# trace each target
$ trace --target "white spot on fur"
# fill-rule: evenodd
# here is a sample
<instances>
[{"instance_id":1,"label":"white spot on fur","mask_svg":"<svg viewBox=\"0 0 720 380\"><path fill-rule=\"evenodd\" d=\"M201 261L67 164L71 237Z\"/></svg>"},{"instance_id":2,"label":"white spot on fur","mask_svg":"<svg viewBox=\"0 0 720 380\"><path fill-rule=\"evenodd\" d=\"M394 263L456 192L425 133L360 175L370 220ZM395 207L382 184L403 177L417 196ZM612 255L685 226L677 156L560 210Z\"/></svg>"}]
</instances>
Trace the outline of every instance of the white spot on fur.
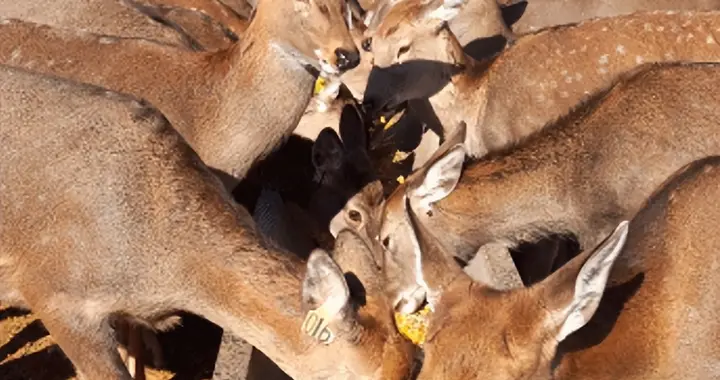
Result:
<instances>
[{"instance_id":1,"label":"white spot on fur","mask_svg":"<svg viewBox=\"0 0 720 380\"><path fill-rule=\"evenodd\" d=\"M673 15L677 13L676 11L670 10L671 11L667 11L666 14L667 15Z\"/></svg>"},{"instance_id":2,"label":"white spot on fur","mask_svg":"<svg viewBox=\"0 0 720 380\"><path fill-rule=\"evenodd\" d=\"M571 55L577 54L576 53L576 49L572 49L569 53Z\"/></svg>"},{"instance_id":3,"label":"white spot on fur","mask_svg":"<svg viewBox=\"0 0 720 380\"><path fill-rule=\"evenodd\" d=\"M607 54L605 54L601 56L598 62L602 65L607 65L609 60L609 55Z\"/></svg>"},{"instance_id":4,"label":"white spot on fur","mask_svg":"<svg viewBox=\"0 0 720 380\"><path fill-rule=\"evenodd\" d=\"M692 33L688 33L687 38L689 40L695 37L694 36Z\"/></svg>"},{"instance_id":5,"label":"white spot on fur","mask_svg":"<svg viewBox=\"0 0 720 380\"><path fill-rule=\"evenodd\" d=\"M672 53L665 53L664 56L664 58L668 60L672 60L674 58Z\"/></svg>"},{"instance_id":6,"label":"white spot on fur","mask_svg":"<svg viewBox=\"0 0 720 380\"><path fill-rule=\"evenodd\" d=\"M5 18L0 18L0 25L6 25L11 23L11 19Z\"/></svg>"},{"instance_id":7,"label":"white spot on fur","mask_svg":"<svg viewBox=\"0 0 720 380\"><path fill-rule=\"evenodd\" d=\"M706 38L706 43L708 44L712 44L716 43L714 37L712 35L708 35Z\"/></svg>"},{"instance_id":8,"label":"white spot on fur","mask_svg":"<svg viewBox=\"0 0 720 380\"><path fill-rule=\"evenodd\" d=\"M12 54L11 52L10 62L13 62L17 59L21 57L22 52L20 48L13 50Z\"/></svg>"},{"instance_id":9,"label":"white spot on fur","mask_svg":"<svg viewBox=\"0 0 720 380\"><path fill-rule=\"evenodd\" d=\"M51 59L51 60L48 61L47 64L48 67L52 67L55 63L55 61Z\"/></svg>"},{"instance_id":10,"label":"white spot on fur","mask_svg":"<svg viewBox=\"0 0 720 380\"><path fill-rule=\"evenodd\" d=\"M561 97L564 98L568 98L569 96L568 92L564 91L563 90L560 94Z\"/></svg>"},{"instance_id":11,"label":"white spot on fur","mask_svg":"<svg viewBox=\"0 0 720 380\"><path fill-rule=\"evenodd\" d=\"M571 76L566 76L565 79L565 83L569 83L568 84L572 83L573 79Z\"/></svg>"},{"instance_id":12,"label":"white spot on fur","mask_svg":"<svg viewBox=\"0 0 720 380\"><path fill-rule=\"evenodd\" d=\"M581 81L583 79L583 75L579 72L575 74L575 80L577 81Z\"/></svg>"},{"instance_id":13,"label":"white spot on fur","mask_svg":"<svg viewBox=\"0 0 720 380\"><path fill-rule=\"evenodd\" d=\"M635 61L638 65L643 63L644 61L644 57L638 55L638 56L635 57Z\"/></svg>"},{"instance_id":14,"label":"white spot on fur","mask_svg":"<svg viewBox=\"0 0 720 380\"><path fill-rule=\"evenodd\" d=\"M559 86L558 85L556 81L551 81L550 83L550 87L551 89L555 89Z\"/></svg>"},{"instance_id":15,"label":"white spot on fur","mask_svg":"<svg viewBox=\"0 0 720 380\"><path fill-rule=\"evenodd\" d=\"M645 31L653 31L652 24L648 23L645 23L643 26Z\"/></svg>"},{"instance_id":16,"label":"white spot on fur","mask_svg":"<svg viewBox=\"0 0 720 380\"><path fill-rule=\"evenodd\" d=\"M568 71L566 70L562 70L561 73L561 75L566 76L568 73Z\"/></svg>"},{"instance_id":17,"label":"white spot on fur","mask_svg":"<svg viewBox=\"0 0 720 380\"><path fill-rule=\"evenodd\" d=\"M103 36L99 38L98 41L100 44L113 44L117 42L117 39L113 37L105 36Z\"/></svg>"},{"instance_id":18,"label":"white spot on fur","mask_svg":"<svg viewBox=\"0 0 720 380\"><path fill-rule=\"evenodd\" d=\"M604 32L608 31L608 28L607 27L603 27L601 30Z\"/></svg>"},{"instance_id":19,"label":"white spot on fur","mask_svg":"<svg viewBox=\"0 0 720 380\"><path fill-rule=\"evenodd\" d=\"M663 26L659 26L655 29L659 32L665 31L664 30L665 28Z\"/></svg>"},{"instance_id":20,"label":"white spot on fur","mask_svg":"<svg viewBox=\"0 0 720 380\"><path fill-rule=\"evenodd\" d=\"M622 45L617 45L616 49L617 53L621 55L625 55L626 54L626 50L624 46Z\"/></svg>"},{"instance_id":21,"label":"white spot on fur","mask_svg":"<svg viewBox=\"0 0 720 380\"><path fill-rule=\"evenodd\" d=\"M598 69L598 72L602 74L607 74L608 72L608 70L606 68L602 67Z\"/></svg>"},{"instance_id":22,"label":"white spot on fur","mask_svg":"<svg viewBox=\"0 0 720 380\"><path fill-rule=\"evenodd\" d=\"M587 50L587 45L583 45L580 50L582 52L586 52Z\"/></svg>"},{"instance_id":23,"label":"white spot on fur","mask_svg":"<svg viewBox=\"0 0 720 380\"><path fill-rule=\"evenodd\" d=\"M682 42L683 38L682 34L681 36L680 34L676 39L676 43L678 43Z\"/></svg>"}]
</instances>

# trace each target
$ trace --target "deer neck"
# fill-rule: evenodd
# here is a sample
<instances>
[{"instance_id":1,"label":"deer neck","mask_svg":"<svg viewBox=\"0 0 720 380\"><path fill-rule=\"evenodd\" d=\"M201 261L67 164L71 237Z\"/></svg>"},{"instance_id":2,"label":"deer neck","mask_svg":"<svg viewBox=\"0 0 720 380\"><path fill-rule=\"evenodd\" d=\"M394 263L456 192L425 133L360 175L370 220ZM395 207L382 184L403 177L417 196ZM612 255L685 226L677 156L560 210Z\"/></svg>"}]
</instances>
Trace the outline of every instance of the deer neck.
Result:
<instances>
[{"instance_id":1,"label":"deer neck","mask_svg":"<svg viewBox=\"0 0 720 380\"><path fill-rule=\"evenodd\" d=\"M209 166L240 178L255 160L270 150L286 135L291 133L309 102L314 78L298 59L302 56L283 43L283 33L274 34L271 26L277 23L267 17L259 17L250 25L242 42L227 50L211 53L197 53L140 39L119 38L82 33L16 20L0 23L4 43L0 47L0 62L103 87L115 91L131 94L145 99L160 110Z\"/></svg>"},{"instance_id":2,"label":"deer neck","mask_svg":"<svg viewBox=\"0 0 720 380\"><path fill-rule=\"evenodd\" d=\"M482 162L465 170L462 180L450 195L434 204L431 216L419 212L420 219L445 247L464 260L472 258L480 247L489 243L496 243L512 248L525 241L534 242L547 235L547 231L562 232L575 232L578 221L583 218L576 213L578 209L567 196L561 181L553 181L551 174L531 173L529 177L510 174L517 170L552 172L551 165L536 167L534 165L520 166L516 168L493 165L495 162ZM513 200L509 206L508 199Z\"/></svg>"},{"instance_id":3,"label":"deer neck","mask_svg":"<svg viewBox=\"0 0 720 380\"><path fill-rule=\"evenodd\" d=\"M487 105L486 88L486 79L483 75L490 61L483 61L479 62L466 55L457 41L453 39L452 53L454 64L459 71L451 73L449 82L438 92L428 99L434 111L446 133L452 130L461 122L467 123L468 129L466 137L466 146L469 150L468 154L473 157L479 157L484 155L488 152L481 143L474 130L485 113L485 109ZM475 149L478 145L482 148Z\"/></svg>"},{"instance_id":4,"label":"deer neck","mask_svg":"<svg viewBox=\"0 0 720 380\"><path fill-rule=\"evenodd\" d=\"M206 318L245 340L262 351L292 378L301 378L303 373L333 373L332 363L328 363L327 368L320 363L326 363L321 354L328 355L326 348L309 337L302 336L301 327L305 315L301 308L301 292L305 269L304 263L291 254L269 250L261 246L256 235L236 226L237 232L221 233L219 237L207 240L213 247L204 247L203 253L194 252L188 253L187 277L198 282L187 298L185 309ZM342 340L337 339L327 349L337 349L337 344L343 344ZM220 240L227 243L214 244Z\"/></svg>"},{"instance_id":5,"label":"deer neck","mask_svg":"<svg viewBox=\"0 0 720 380\"><path fill-rule=\"evenodd\" d=\"M214 110L210 109L201 115L202 121L195 124L196 128L193 132L199 146L209 153L205 161L211 166L239 178L244 176L254 161L261 158L289 136L297 125L312 96L312 86L315 79L309 68L310 64L277 34L261 23L262 19L255 19L245 34L241 43L215 56L217 68L214 72L218 75L208 83L215 83L213 96L218 100L218 107Z\"/></svg>"}]
</instances>

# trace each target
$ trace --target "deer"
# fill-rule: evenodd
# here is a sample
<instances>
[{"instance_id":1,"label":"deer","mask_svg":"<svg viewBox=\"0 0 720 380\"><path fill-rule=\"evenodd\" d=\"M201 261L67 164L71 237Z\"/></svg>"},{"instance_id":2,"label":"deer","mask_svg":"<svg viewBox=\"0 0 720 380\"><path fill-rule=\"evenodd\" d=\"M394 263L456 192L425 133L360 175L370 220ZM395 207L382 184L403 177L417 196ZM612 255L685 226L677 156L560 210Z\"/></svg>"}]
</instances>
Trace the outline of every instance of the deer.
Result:
<instances>
[{"instance_id":1,"label":"deer","mask_svg":"<svg viewBox=\"0 0 720 380\"><path fill-rule=\"evenodd\" d=\"M720 187L720 157L712 156L692 162L674 173L648 198L639 212L628 221L621 221L608 237L597 246L589 248L534 286L500 290L493 284L473 281L452 262L447 261L448 253L410 209L408 214L423 252L423 270L429 284L440 292L436 311L429 316L423 367L418 379L458 378L469 379L569 379L608 380L687 378L718 378L720 370L716 364L720 354L716 344L719 327L712 316L718 312L717 291L712 279L720 262L715 254L720 247L716 224L720 215L715 203Z\"/></svg>"},{"instance_id":2,"label":"deer","mask_svg":"<svg viewBox=\"0 0 720 380\"><path fill-rule=\"evenodd\" d=\"M241 41L225 50L203 53L188 52L147 41L77 33L12 19L3 21L0 27L4 42L0 48L1 61L15 67L30 67L33 71L55 75L142 97L160 109L208 165L216 170L228 188L233 188L255 161L265 156L291 134L311 99L316 70L339 73L358 65L359 54L345 24L341 2L326 0L274 0L259 4L254 16Z\"/></svg>"},{"instance_id":3,"label":"deer","mask_svg":"<svg viewBox=\"0 0 720 380\"><path fill-rule=\"evenodd\" d=\"M428 228L462 265L472 260L479 269L475 278L512 287L520 283L507 251L522 242L535 242L553 233L574 236L583 249L596 246L622 218L630 218L641 207L642 203L663 180L687 163L717 153L720 146L716 131L720 116L715 109L720 97L710 89L716 84L720 67L714 63L666 63L642 65L623 75L610 90L597 94L557 122L516 147L465 165L467 151L463 143L465 126L458 126L427 164L414 172L385 199L369 190L370 185L354 198L331 223L332 230L351 228L359 233L391 279L388 288L399 311L411 314L426 301L432 305L435 297L422 276L418 244L407 217L408 210L413 209L421 223ZM553 257L537 257L536 270L553 263ZM491 246L482 254L475 255L478 248Z\"/></svg>"},{"instance_id":4,"label":"deer","mask_svg":"<svg viewBox=\"0 0 720 380\"><path fill-rule=\"evenodd\" d=\"M575 23L592 18L605 18L631 14L636 12L659 11L675 11L716 10L720 9L720 1L714 0L681 1L675 0L652 1L638 0L628 1L606 0L588 0L568 2L553 0L528 0L522 14L516 22L511 25L514 33L523 34L536 31L550 26Z\"/></svg>"},{"instance_id":5,"label":"deer","mask_svg":"<svg viewBox=\"0 0 720 380\"><path fill-rule=\"evenodd\" d=\"M617 76L644 63L682 61L717 62L720 57L720 47L715 37L720 27L720 12L651 12L585 21L578 24L554 27L520 37L493 60L475 61L466 56L454 35L443 25L460 13L465 2L456 0L423 2L407 0L404 7L396 7L389 12L372 36L372 53L376 69L370 78L363 102L370 111L395 107L410 99L428 98L446 134L461 122L467 123L466 147L468 154L474 158L511 147L567 113L572 107L611 85Z\"/></svg>"},{"instance_id":6,"label":"deer","mask_svg":"<svg viewBox=\"0 0 720 380\"><path fill-rule=\"evenodd\" d=\"M500 9L495 0L470 0L464 12L449 24L449 28L455 33L467 53L475 59L487 58L502 50L507 42L514 41L515 36L503 20ZM347 86L355 98L363 99L369 76L373 67L372 40L373 31L378 27L388 12L396 7L405 7L406 1L378 1L367 4L356 3L356 7L363 8L362 13L351 20L353 27L352 33L357 45L363 47L360 51L361 57L360 63L357 67L342 74L339 79ZM349 0L350 5L355 2ZM363 17L357 21L356 17Z\"/></svg>"},{"instance_id":7,"label":"deer","mask_svg":"<svg viewBox=\"0 0 720 380\"><path fill-rule=\"evenodd\" d=\"M381 292L378 268L365 265L371 253L357 244L351 230L338 237L333 258L324 250L315 250L306 262L264 244L248 212L233 202L223 184L157 108L139 98L92 85L0 65L0 87L3 107L0 111L0 135L3 141L0 192L0 298L4 304L33 310L74 365L79 379L131 379L114 348L108 320L118 315L149 327L180 309L202 316L234 332L261 350L293 378L405 379L411 370L414 348L395 331L387 299ZM355 281L346 280L344 269L353 273Z\"/></svg>"}]
</instances>

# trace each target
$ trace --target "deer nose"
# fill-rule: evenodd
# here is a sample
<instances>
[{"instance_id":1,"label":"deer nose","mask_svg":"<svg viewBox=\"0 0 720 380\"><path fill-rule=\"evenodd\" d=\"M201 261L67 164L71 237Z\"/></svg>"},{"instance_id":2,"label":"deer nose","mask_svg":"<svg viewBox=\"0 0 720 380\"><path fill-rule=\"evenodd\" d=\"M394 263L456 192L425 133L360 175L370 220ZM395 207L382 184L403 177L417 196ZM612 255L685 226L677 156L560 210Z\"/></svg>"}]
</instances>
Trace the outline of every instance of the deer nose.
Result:
<instances>
[{"instance_id":1,"label":"deer nose","mask_svg":"<svg viewBox=\"0 0 720 380\"><path fill-rule=\"evenodd\" d=\"M346 71L351 69L357 67L360 62L360 55L358 50L350 51L341 48L335 49L335 53L337 60L337 66L340 71Z\"/></svg>"}]
</instances>

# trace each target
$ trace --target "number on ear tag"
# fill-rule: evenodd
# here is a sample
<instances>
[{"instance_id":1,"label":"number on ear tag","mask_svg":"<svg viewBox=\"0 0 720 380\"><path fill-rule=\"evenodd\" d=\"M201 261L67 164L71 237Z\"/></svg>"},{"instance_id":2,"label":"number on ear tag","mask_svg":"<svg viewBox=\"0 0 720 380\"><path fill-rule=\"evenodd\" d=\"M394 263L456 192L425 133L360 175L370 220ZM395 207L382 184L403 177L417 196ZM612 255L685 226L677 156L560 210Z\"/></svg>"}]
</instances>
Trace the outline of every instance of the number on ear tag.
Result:
<instances>
[{"instance_id":1,"label":"number on ear tag","mask_svg":"<svg viewBox=\"0 0 720 380\"><path fill-rule=\"evenodd\" d=\"M306 316L301 328L304 333L312 337L325 344L329 344L334 340L335 336L328 326L329 322L329 317L322 306L318 309L309 311Z\"/></svg>"}]
</instances>

